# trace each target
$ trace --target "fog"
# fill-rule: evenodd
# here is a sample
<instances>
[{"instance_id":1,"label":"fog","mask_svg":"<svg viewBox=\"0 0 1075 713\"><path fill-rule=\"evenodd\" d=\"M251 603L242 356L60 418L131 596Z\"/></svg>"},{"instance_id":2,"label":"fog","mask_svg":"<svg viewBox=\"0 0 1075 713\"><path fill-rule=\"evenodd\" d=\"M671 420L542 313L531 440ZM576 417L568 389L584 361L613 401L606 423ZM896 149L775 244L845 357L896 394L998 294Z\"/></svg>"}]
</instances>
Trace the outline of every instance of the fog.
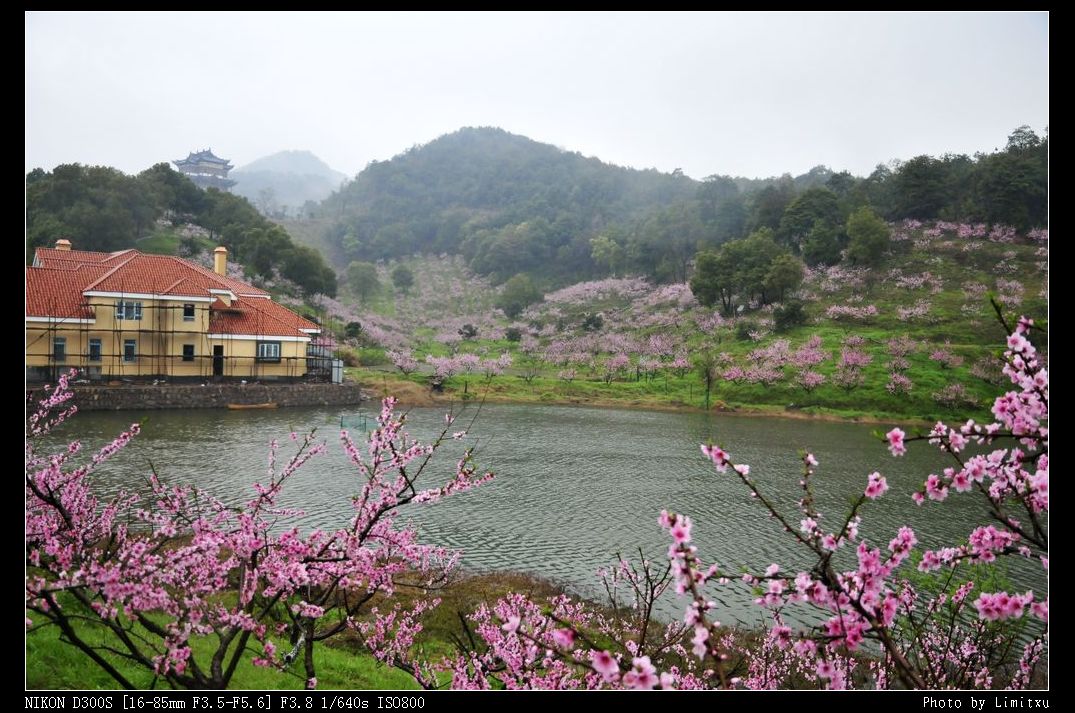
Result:
<instances>
[{"instance_id":1,"label":"fog","mask_svg":"<svg viewBox=\"0 0 1075 713\"><path fill-rule=\"evenodd\" d=\"M804 172L817 163L865 176L877 163L927 154L990 152L1018 125L1028 124L1041 134L1048 124L1048 13L733 13L679 14L595 13L136 13L30 12L26 14L26 170L72 162L111 165L129 173L209 147L238 166L284 149L308 149L338 170L352 176L365 166L464 126L494 126L620 165L683 172L698 179L716 173L754 177Z\"/></svg>"}]
</instances>

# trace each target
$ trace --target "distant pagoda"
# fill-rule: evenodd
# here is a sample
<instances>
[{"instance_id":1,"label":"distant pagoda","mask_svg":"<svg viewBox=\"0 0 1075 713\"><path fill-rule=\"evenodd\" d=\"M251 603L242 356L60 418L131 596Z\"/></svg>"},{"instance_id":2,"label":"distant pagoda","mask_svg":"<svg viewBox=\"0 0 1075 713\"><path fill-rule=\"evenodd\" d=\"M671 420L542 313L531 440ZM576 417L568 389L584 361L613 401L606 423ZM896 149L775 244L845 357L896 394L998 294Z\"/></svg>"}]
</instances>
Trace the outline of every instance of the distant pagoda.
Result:
<instances>
[{"instance_id":1,"label":"distant pagoda","mask_svg":"<svg viewBox=\"0 0 1075 713\"><path fill-rule=\"evenodd\" d=\"M236 185L236 181L227 178L227 174L233 167L228 160L219 158L212 153L211 148L196 153L191 152L187 158L173 161L177 168L202 189L213 187L225 191Z\"/></svg>"}]
</instances>

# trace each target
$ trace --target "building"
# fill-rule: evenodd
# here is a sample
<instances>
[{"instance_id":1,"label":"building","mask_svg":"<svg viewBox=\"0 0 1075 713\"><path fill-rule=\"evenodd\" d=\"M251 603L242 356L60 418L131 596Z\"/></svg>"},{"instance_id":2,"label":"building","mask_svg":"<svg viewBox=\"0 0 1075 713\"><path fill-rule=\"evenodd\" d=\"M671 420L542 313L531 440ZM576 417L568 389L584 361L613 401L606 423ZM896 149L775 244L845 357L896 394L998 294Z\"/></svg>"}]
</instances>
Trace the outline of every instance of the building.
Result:
<instances>
[{"instance_id":1,"label":"building","mask_svg":"<svg viewBox=\"0 0 1075 713\"><path fill-rule=\"evenodd\" d=\"M312 366L319 370L322 347L319 326L273 301L266 292L227 275L227 249L216 247L213 270L177 257L145 254L132 249L109 253L72 250L70 241L60 239L54 248L37 248L32 266L26 267L26 360L28 380L54 379L58 371L77 366L87 378L105 380L142 377L199 380L236 378L268 380L295 379L307 376Z\"/></svg>"},{"instance_id":2,"label":"building","mask_svg":"<svg viewBox=\"0 0 1075 713\"><path fill-rule=\"evenodd\" d=\"M197 153L191 152L187 158L173 161L177 168L197 185L203 189L211 187L226 191L236 184L237 182L228 178L228 173L233 167L229 160L219 158L212 153L211 148Z\"/></svg>"}]
</instances>

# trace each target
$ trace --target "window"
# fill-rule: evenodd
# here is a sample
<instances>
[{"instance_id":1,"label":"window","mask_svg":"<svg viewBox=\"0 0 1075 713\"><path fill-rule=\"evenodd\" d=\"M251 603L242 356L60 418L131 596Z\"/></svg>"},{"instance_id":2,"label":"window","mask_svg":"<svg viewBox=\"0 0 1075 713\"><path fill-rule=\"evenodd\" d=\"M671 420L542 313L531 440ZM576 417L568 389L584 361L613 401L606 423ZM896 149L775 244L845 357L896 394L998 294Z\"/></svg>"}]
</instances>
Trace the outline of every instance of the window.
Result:
<instances>
[{"instance_id":1,"label":"window","mask_svg":"<svg viewBox=\"0 0 1075 713\"><path fill-rule=\"evenodd\" d=\"M124 362L135 362L137 358L137 340L132 339L124 340L124 347L123 358Z\"/></svg>"},{"instance_id":2,"label":"window","mask_svg":"<svg viewBox=\"0 0 1075 713\"><path fill-rule=\"evenodd\" d=\"M116 302L116 320L141 320L142 316L142 302L121 301Z\"/></svg>"},{"instance_id":3,"label":"window","mask_svg":"<svg viewBox=\"0 0 1075 713\"><path fill-rule=\"evenodd\" d=\"M53 341L53 357L56 362L61 362L66 360L66 337L55 337Z\"/></svg>"},{"instance_id":4,"label":"window","mask_svg":"<svg viewBox=\"0 0 1075 713\"><path fill-rule=\"evenodd\" d=\"M183 305L183 321L194 321L195 317L195 305L188 303Z\"/></svg>"},{"instance_id":5,"label":"window","mask_svg":"<svg viewBox=\"0 0 1075 713\"><path fill-rule=\"evenodd\" d=\"M193 362L195 354L195 345L191 344L182 344L182 360L185 362Z\"/></svg>"},{"instance_id":6,"label":"window","mask_svg":"<svg viewBox=\"0 0 1075 713\"><path fill-rule=\"evenodd\" d=\"M257 342L257 362L280 362L280 352L281 342Z\"/></svg>"},{"instance_id":7,"label":"window","mask_svg":"<svg viewBox=\"0 0 1075 713\"><path fill-rule=\"evenodd\" d=\"M102 344L101 339L89 339L89 352L88 357L89 361L96 361L98 362L102 360Z\"/></svg>"}]
</instances>

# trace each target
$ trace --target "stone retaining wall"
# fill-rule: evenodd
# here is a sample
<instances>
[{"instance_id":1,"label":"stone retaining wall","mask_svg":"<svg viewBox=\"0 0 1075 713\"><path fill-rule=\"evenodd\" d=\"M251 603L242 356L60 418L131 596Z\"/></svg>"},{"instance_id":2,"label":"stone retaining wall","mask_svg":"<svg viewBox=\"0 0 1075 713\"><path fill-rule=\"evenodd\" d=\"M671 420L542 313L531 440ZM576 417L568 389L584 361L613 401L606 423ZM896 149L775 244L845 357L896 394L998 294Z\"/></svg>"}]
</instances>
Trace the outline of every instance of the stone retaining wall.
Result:
<instances>
[{"instance_id":1,"label":"stone retaining wall","mask_svg":"<svg viewBox=\"0 0 1075 713\"><path fill-rule=\"evenodd\" d=\"M313 406L342 406L358 404L363 398L359 385L354 383L334 384L230 384L188 384L103 386L99 385L73 385L74 401L82 411L205 408L226 408L228 404L252 404L274 402L280 407ZM34 403L45 395L41 387L28 390L28 398L32 398Z\"/></svg>"}]
</instances>

